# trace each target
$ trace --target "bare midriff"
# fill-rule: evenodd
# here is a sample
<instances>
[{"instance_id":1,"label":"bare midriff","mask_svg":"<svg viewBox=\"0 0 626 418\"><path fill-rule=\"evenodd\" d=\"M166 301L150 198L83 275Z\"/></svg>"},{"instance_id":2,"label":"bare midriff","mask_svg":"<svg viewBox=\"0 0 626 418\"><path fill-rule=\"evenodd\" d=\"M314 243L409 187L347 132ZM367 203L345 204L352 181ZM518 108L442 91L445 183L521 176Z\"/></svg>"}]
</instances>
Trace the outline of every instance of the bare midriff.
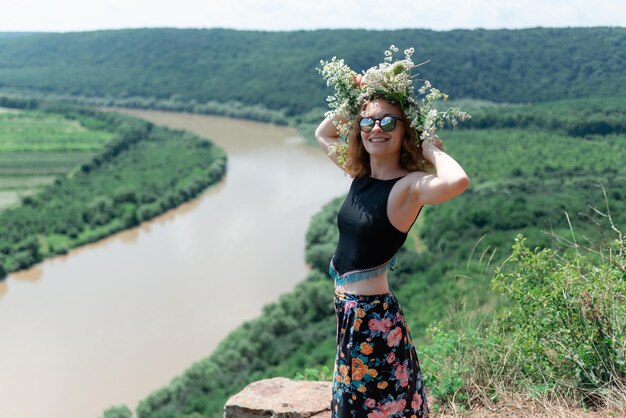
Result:
<instances>
[{"instance_id":1,"label":"bare midriff","mask_svg":"<svg viewBox=\"0 0 626 418\"><path fill-rule=\"evenodd\" d=\"M362 295L375 295L389 293L389 288L387 278L387 271L373 278L346 283L336 286L336 290L346 293Z\"/></svg>"}]
</instances>

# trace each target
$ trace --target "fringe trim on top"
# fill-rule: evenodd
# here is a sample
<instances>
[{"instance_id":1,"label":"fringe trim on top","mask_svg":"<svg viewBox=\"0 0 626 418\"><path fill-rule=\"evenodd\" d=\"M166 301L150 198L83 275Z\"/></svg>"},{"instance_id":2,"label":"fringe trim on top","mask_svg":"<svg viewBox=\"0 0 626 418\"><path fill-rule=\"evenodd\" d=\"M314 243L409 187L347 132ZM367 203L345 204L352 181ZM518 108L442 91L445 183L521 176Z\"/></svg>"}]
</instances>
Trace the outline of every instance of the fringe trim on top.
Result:
<instances>
[{"instance_id":1,"label":"fringe trim on top","mask_svg":"<svg viewBox=\"0 0 626 418\"><path fill-rule=\"evenodd\" d=\"M381 265L369 269L355 270L339 275L335 269L332 260L331 260L329 268L329 274L334 280L336 285L341 285L348 283L372 278L376 277L383 273L393 269L396 263L396 256L394 255L390 260Z\"/></svg>"}]
</instances>

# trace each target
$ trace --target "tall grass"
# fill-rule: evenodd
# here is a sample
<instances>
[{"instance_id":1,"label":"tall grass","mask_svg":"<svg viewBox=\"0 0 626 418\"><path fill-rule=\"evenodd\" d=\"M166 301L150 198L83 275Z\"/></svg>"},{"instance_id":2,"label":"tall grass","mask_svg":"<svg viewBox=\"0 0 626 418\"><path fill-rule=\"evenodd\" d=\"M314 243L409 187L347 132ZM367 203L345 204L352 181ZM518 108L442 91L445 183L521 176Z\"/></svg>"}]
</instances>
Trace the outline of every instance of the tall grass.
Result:
<instances>
[{"instance_id":1,"label":"tall grass","mask_svg":"<svg viewBox=\"0 0 626 418\"><path fill-rule=\"evenodd\" d=\"M543 414L555 416L549 409L559 407L565 411L577 406L586 409L600 408L604 413L623 414L626 410L626 271L624 234L614 224L607 204L606 212L596 211L606 222L612 235L602 242L580 244L574 239L560 241L569 244L563 252L550 249L531 249L521 235L516 238L511 256L495 270L491 283L492 289L501 295L500 304L492 315L468 315L469 308L465 305L445 321L429 329L432 344L422 347L427 383L440 411L454 412L480 407L496 410L503 404L510 405L511 398L522 404L531 402L534 408L544 408Z\"/></svg>"}]
</instances>

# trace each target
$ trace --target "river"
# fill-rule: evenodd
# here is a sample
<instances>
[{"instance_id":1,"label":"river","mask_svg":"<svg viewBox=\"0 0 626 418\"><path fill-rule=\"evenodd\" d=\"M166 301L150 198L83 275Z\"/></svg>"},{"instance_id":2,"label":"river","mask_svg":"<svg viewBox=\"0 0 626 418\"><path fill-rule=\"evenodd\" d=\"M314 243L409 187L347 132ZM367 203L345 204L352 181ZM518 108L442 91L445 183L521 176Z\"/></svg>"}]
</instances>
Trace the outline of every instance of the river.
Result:
<instances>
[{"instance_id":1,"label":"river","mask_svg":"<svg viewBox=\"0 0 626 418\"><path fill-rule=\"evenodd\" d=\"M150 222L42 263L29 270L13 274L0 284L0 417L39 418L72 418L99 417L108 406L124 403L134 410L139 401L167 383L196 361L208 355L227 334L243 322L259 315L263 306L294 287L309 271L304 261L304 237L310 217L332 198L347 192L349 181L318 149L305 144L294 129L226 118L170 112L125 110L130 114L173 128L185 129L210 139L226 150L228 157L227 175L223 181L194 200Z\"/></svg>"}]
</instances>

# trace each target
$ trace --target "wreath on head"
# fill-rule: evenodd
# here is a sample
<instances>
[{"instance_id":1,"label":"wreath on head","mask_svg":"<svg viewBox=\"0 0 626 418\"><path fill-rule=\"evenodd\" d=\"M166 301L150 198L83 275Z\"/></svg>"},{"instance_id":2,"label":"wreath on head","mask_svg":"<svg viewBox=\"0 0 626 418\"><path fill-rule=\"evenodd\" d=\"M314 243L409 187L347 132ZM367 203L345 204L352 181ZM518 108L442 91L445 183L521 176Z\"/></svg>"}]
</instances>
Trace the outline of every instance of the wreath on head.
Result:
<instances>
[{"instance_id":1,"label":"wreath on head","mask_svg":"<svg viewBox=\"0 0 626 418\"><path fill-rule=\"evenodd\" d=\"M428 80L420 80L422 84L415 95L413 82L419 74L412 74L414 69L428 62L415 65L412 59L414 48L404 49L404 59L394 59L394 55L399 49L392 44L386 52L383 62L362 72L364 83L356 84L356 73L341 59L334 57L329 61L320 60L321 68L317 68L328 85L333 87L335 93L328 96L327 100L330 110L325 113L327 117L338 116L336 124L341 137L347 138L350 130L358 117L362 104L369 100L384 99L397 104L402 108L411 126L416 132L417 141L428 139L437 129L447 124L456 127L459 122L469 119L470 115L456 107L450 107L446 110L440 111L434 107L435 101L448 101L448 95L433 87ZM337 153L340 163L344 162L348 144L345 143L329 151Z\"/></svg>"}]
</instances>

